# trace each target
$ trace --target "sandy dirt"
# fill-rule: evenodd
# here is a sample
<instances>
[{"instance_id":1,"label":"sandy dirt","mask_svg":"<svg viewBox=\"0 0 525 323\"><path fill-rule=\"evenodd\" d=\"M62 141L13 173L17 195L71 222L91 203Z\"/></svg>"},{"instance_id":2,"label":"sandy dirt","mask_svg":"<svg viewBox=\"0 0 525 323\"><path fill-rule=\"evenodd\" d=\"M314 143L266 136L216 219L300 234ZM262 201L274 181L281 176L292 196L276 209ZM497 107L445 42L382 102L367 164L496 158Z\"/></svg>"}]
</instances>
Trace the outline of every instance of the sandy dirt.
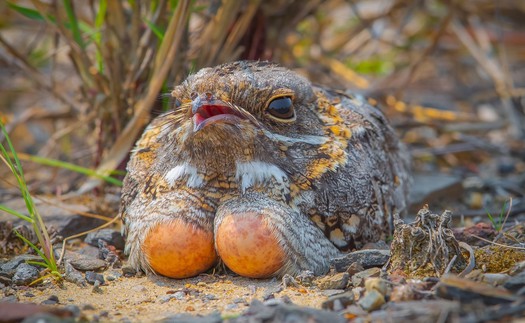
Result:
<instances>
[{"instance_id":1,"label":"sandy dirt","mask_svg":"<svg viewBox=\"0 0 525 323\"><path fill-rule=\"evenodd\" d=\"M24 302L41 303L53 295L58 296L59 302L56 306L77 305L81 309L82 315L90 321L97 318L103 321L118 321L127 319L134 322L159 320L180 313L188 313L192 315L204 315L219 311L223 317L237 316L248 308L248 304L254 299L262 300L268 294L274 293L275 298L288 297L294 304L319 308L326 297L327 291L323 291L316 287L288 287L281 291L281 281L276 279L257 280L228 275L224 276L202 275L191 279L175 280L159 276L150 275L141 277L120 277L112 281L107 281L97 289L90 285L83 287L67 282L61 287L53 283L49 283L37 289L23 290L18 291L19 301ZM180 290L186 293L180 300L175 297ZM110 271L104 273L106 278L114 271ZM169 295L173 296L169 301Z\"/></svg>"}]
</instances>

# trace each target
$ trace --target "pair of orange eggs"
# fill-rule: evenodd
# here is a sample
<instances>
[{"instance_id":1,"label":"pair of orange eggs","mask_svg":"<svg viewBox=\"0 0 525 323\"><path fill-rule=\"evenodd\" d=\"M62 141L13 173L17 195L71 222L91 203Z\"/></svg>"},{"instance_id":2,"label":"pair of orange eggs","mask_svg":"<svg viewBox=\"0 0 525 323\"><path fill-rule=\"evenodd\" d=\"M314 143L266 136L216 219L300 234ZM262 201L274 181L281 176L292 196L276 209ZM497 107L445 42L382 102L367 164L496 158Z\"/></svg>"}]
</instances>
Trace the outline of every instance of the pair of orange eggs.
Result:
<instances>
[{"instance_id":1,"label":"pair of orange eggs","mask_svg":"<svg viewBox=\"0 0 525 323\"><path fill-rule=\"evenodd\" d=\"M196 228L180 219L176 219L167 224L159 224L148 233L142 250L148 259L153 270L162 275L174 278L185 278L195 276L206 271L215 265L220 257L227 267L239 275L254 278L263 278L271 276L283 266L285 261L285 253L268 224L261 215L252 213L230 214L225 216L215 232L209 232Z\"/></svg>"}]
</instances>

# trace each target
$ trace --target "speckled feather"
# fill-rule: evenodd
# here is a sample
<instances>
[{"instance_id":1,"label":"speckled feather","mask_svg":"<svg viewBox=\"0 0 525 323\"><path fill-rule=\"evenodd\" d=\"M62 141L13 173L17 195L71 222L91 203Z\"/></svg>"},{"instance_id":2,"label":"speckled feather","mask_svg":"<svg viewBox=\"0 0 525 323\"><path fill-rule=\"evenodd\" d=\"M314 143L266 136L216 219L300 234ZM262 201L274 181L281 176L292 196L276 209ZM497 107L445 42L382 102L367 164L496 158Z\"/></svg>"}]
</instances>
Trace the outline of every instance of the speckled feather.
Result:
<instances>
[{"instance_id":1,"label":"speckled feather","mask_svg":"<svg viewBox=\"0 0 525 323\"><path fill-rule=\"evenodd\" d=\"M265 210L287 256L287 263L277 274L294 274L306 269L322 274L328 270L329 258L346 251L361 247L364 243L384 239L389 230L392 215L405 209L408 181L409 156L380 110L346 94L312 86L307 80L291 71L272 63L242 61L200 70L172 91L176 104L173 110L154 119L146 129L133 150L122 192L121 215L127 237L126 251L133 266L146 272L152 271L141 249L148 230L154 225L180 217L197 227L213 231L221 221L223 210ZM246 118L237 123L217 122L195 133L191 113L191 103L200 95L223 100ZM269 101L277 95L292 96L296 117L295 122L281 122L269 117L266 108Z\"/></svg>"}]
</instances>

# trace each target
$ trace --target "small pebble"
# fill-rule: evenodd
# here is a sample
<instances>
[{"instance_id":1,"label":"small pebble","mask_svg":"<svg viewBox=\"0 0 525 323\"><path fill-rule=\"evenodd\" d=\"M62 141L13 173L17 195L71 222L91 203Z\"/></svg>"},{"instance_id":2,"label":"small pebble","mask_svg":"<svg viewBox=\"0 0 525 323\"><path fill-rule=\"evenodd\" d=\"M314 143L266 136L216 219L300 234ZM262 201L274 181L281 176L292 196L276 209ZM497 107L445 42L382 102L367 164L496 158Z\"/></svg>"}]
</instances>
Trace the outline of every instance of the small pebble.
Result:
<instances>
[{"instance_id":1,"label":"small pebble","mask_svg":"<svg viewBox=\"0 0 525 323\"><path fill-rule=\"evenodd\" d=\"M363 280L369 277L377 277L380 275L381 269L376 267L371 267L373 268L370 268L355 274L352 277L352 285L355 287L359 287L364 285Z\"/></svg>"},{"instance_id":2,"label":"small pebble","mask_svg":"<svg viewBox=\"0 0 525 323\"><path fill-rule=\"evenodd\" d=\"M98 248L94 247L90 245L86 245L80 249L76 252L71 252L71 256L70 259L73 259L80 256L80 257L84 257L98 259L99 252ZM67 256L67 251L66 254Z\"/></svg>"},{"instance_id":3,"label":"small pebble","mask_svg":"<svg viewBox=\"0 0 525 323\"><path fill-rule=\"evenodd\" d=\"M104 292L100 287L101 284L99 280L95 280L94 285L92 291L94 293L101 294L105 293Z\"/></svg>"},{"instance_id":4,"label":"small pebble","mask_svg":"<svg viewBox=\"0 0 525 323\"><path fill-rule=\"evenodd\" d=\"M383 295L379 292L376 290L370 290L372 291L367 291L363 297L358 301L358 305L359 305L365 310L369 312L379 309L384 303L385 305L385 299Z\"/></svg>"},{"instance_id":5,"label":"small pebble","mask_svg":"<svg viewBox=\"0 0 525 323\"><path fill-rule=\"evenodd\" d=\"M117 249L122 250L124 249L125 242L120 232L116 230L112 229L102 229L97 231L89 233L86 237L84 241L89 244L93 246L98 247L98 241L99 239L104 241L111 245L115 246Z\"/></svg>"},{"instance_id":6,"label":"small pebble","mask_svg":"<svg viewBox=\"0 0 525 323\"><path fill-rule=\"evenodd\" d=\"M85 273L85 277L88 283L94 285L97 280L101 286L102 285L105 283L104 276L101 274L96 273L92 271L88 271Z\"/></svg>"},{"instance_id":7,"label":"small pebble","mask_svg":"<svg viewBox=\"0 0 525 323\"><path fill-rule=\"evenodd\" d=\"M365 270L365 269L360 263L356 262L350 265L346 271L350 276L352 276L357 273Z\"/></svg>"},{"instance_id":8,"label":"small pebble","mask_svg":"<svg viewBox=\"0 0 525 323\"><path fill-rule=\"evenodd\" d=\"M172 293L172 298L174 298L178 300L182 300L185 299L186 294L184 292L180 291L177 292L173 294Z\"/></svg>"},{"instance_id":9,"label":"small pebble","mask_svg":"<svg viewBox=\"0 0 525 323\"><path fill-rule=\"evenodd\" d=\"M342 311L343 310L348 306L352 304L354 304L354 295L352 291L347 291L349 292L346 292L330 296L327 301L323 302L322 304L322 308L326 310L338 311Z\"/></svg>"},{"instance_id":10,"label":"small pebble","mask_svg":"<svg viewBox=\"0 0 525 323\"><path fill-rule=\"evenodd\" d=\"M106 271L106 276L107 280L115 280L120 278L124 275L119 271L116 270Z\"/></svg>"},{"instance_id":11,"label":"small pebble","mask_svg":"<svg viewBox=\"0 0 525 323\"><path fill-rule=\"evenodd\" d=\"M274 294L281 292L283 290L281 286L276 286L278 287L269 287L265 290L263 295L262 297L263 301L264 301L275 298Z\"/></svg>"},{"instance_id":12,"label":"small pebble","mask_svg":"<svg viewBox=\"0 0 525 323\"><path fill-rule=\"evenodd\" d=\"M341 273L337 273L333 275L327 276L324 277L318 280L317 284L319 288L324 290L329 289L342 289L346 288L347 285L349 280L349 275L346 271Z\"/></svg>"},{"instance_id":13,"label":"small pebble","mask_svg":"<svg viewBox=\"0 0 525 323\"><path fill-rule=\"evenodd\" d=\"M39 278L39 270L35 267L26 263L23 263L18 266L14 275L12 279L12 282L17 285L27 285Z\"/></svg>"},{"instance_id":14,"label":"small pebble","mask_svg":"<svg viewBox=\"0 0 525 323\"><path fill-rule=\"evenodd\" d=\"M95 310L95 307L91 304L85 304L82 306L82 310Z\"/></svg>"},{"instance_id":15,"label":"small pebble","mask_svg":"<svg viewBox=\"0 0 525 323\"><path fill-rule=\"evenodd\" d=\"M239 308L238 304L233 303L229 303L231 304L227 304L224 308L224 311L231 311Z\"/></svg>"},{"instance_id":16,"label":"small pebble","mask_svg":"<svg viewBox=\"0 0 525 323\"><path fill-rule=\"evenodd\" d=\"M71 265L69 261L65 261L65 270L64 279L69 282L73 283L79 286L86 286L86 280L83 276L81 272L77 270Z\"/></svg>"},{"instance_id":17,"label":"small pebble","mask_svg":"<svg viewBox=\"0 0 525 323\"><path fill-rule=\"evenodd\" d=\"M286 301L281 298L273 298L268 300L263 303L266 306L276 306L285 303L285 302Z\"/></svg>"},{"instance_id":18,"label":"small pebble","mask_svg":"<svg viewBox=\"0 0 525 323\"><path fill-rule=\"evenodd\" d=\"M95 271L103 269L107 267L107 265L105 261L100 259L83 257L79 257L79 258L71 260L70 262L73 267L78 270L83 271Z\"/></svg>"},{"instance_id":19,"label":"small pebble","mask_svg":"<svg viewBox=\"0 0 525 323\"><path fill-rule=\"evenodd\" d=\"M388 286L386 281L380 278L376 277L370 277L365 280L365 289L368 291L376 290L380 293L385 296L386 295Z\"/></svg>"},{"instance_id":20,"label":"small pebble","mask_svg":"<svg viewBox=\"0 0 525 323\"><path fill-rule=\"evenodd\" d=\"M133 267L129 266L124 266L120 269L122 269L122 272L125 277L132 277L136 275L137 273L137 272Z\"/></svg>"},{"instance_id":21,"label":"small pebble","mask_svg":"<svg viewBox=\"0 0 525 323\"><path fill-rule=\"evenodd\" d=\"M246 305L248 304L246 300L247 299L241 298L236 298L232 300L234 302L232 303L238 304L243 303L241 304L246 304Z\"/></svg>"},{"instance_id":22,"label":"small pebble","mask_svg":"<svg viewBox=\"0 0 525 323\"><path fill-rule=\"evenodd\" d=\"M48 299L43 301L42 300L41 304L46 305L54 305L58 303L59 302L57 302L53 300Z\"/></svg>"},{"instance_id":23,"label":"small pebble","mask_svg":"<svg viewBox=\"0 0 525 323\"><path fill-rule=\"evenodd\" d=\"M216 300L218 299L215 295L211 294L206 294L204 297L205 299L210 300Z\"/></svg>"}]
</instances>

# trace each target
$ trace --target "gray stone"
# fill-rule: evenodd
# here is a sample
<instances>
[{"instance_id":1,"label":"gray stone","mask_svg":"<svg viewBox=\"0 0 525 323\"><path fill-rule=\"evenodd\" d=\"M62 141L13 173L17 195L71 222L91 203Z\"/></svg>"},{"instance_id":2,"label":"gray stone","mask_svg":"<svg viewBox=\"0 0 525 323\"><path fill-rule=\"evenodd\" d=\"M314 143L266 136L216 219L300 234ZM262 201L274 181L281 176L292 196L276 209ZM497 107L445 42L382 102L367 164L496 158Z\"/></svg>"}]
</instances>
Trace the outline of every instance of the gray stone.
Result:
<instances>
[{"instance_id":1,"label":"gray stone","mask_svg":"<svg viewBox=\"0 0 525 323\"><path fill-rule=\"evenodd\" d=\"M385 299L383 295L381 293L374 289L375 290L367 291L365 294L358 302L358 306L359 305L366 311L370 312L379 309L384 303L385 305Z\"/></svg>"},{"instance_id":2,"label":"gray stone","mask_svg":"<svg viewBox=\"0 0 525 323\"><path fill-rule=\"evenodd\" d=\"M383 309L373 312L366 316L356 311L353 314L358 317L352 321L357 323L372 322L380 322L403 323L407 322L414 323L440 322L444 321L449 322L473 322L488 321L479 318L487 308L473 307L466 310L464 304L457 301L439 300L426 300L424 301L391 302ZM489 321L506 321L493 319ZM507 321L511 321L510 317L506 317ZM467 315L464 311L469 311ZM446 319L442 318L446 315ZM463 315L460 316L461 311ZM493 310L495 313L497 310Z\"/></svg>"},{"instance_id":3,"label":"gray stone","mask_svg":"<svg viewBox=\"0 0 525 323\"><path fill-rule=\"evenodd\" d=\"M85 245L84 247L80 248L77 252L77 258L79 254L80 255L85 257L90 258L102 259L103 258L99 258L99 249L100 248L89 245Z\"/></svg>"},{"instance_id":4,"label":"gray stone","mask_svg":"<svg viewBox=\"0 0 525 323\"><path fill-rule=\"evenodd\" d=\"M137 273L137 271L132 267L128 265L126 266L124 266L120 269L122 269L122 272L125 277L132 277L136 275Z\"/></svg>"},{"instance_id":5,"label":"gray stone","mask_svg":"<svg viewBox=\"0 0 525 323\"><path fill-rule=\"evenodd\" d=\"M378 277L369 277L365 279L365 289L370 292L370 291L375 290L385 296L387 293L388 286L388 282Z\"/></svg>"},{"instance_id":6,"label":"gray stone","mask_svg":"<svg viewBox=\"0 0 525 323\"><path fill-rule=\"evenodd\" d=\"M36 255L32 255L24 254L25 255L21 255L17 256L5 263L0 266L0 271L4 273L9 277L12 277L15 273L19 265L26 262L27 261L42 261L42 258Z\"/></svg>"},{"instance_id":7,"label":"gray stone","mask_svg":"<svg viewBox=\"0 0 525 323\"><path fill-rule=\"evenodd\" d=\"M92 289L92 293L94 293L103 294L104 292L102 288L100 288L101 284L101 281L97 279L95 280L94 281L93 287Z\"/></svg>"},{"instance_id":8,"label":"gray stone","mask_svg":"<svg viewBox=\"0 0 525 323\"><path fill-rule=\"evenodd\" d=\"M103 269L107 266L106 262L100 259L84 257L79 257L70 261L71 265L76 269L82 271L95 271Z\"/></svg>"},{"instance_id":9,"label":"gray stone","mask_svg":"<svg viewBox=\"0 0 525 323\"><path fill-rule=\"evenodd\" d=\"M70 261L66 261L65 264L65 270L64 279L69 282L73 283L79 286L86 286L87 282L80 271L76 270L69 262Z\"/></svg>"},{"instance_id":10,"label":"gray stone","mask_svg":"<svg viewBox=\"0 0 525 323\"><path fill-rule=\"evenodd\" d=\"M159 322L166 323L217 323L224 322L219 312L215 312L211 314L204 316L195 316L185 313L169 316Z\"/></svg>"},{"instance_id":11,"label":"gray stone","mask_svg":"<svg viewBox=\"0 0 525 323\"><path fill-rule=\"evenodd\" d=\"M114 270L112 270L107 272L106 273L106 279L109 281L113 281L119 279L121 276L122 278L122 273L118 271Z\"/></svg>"},{"instance_id":12,"label":"gray stone","mask_svg":"<svg viewBox=\"0 0 525 323\"><path fill-rule=\"evenodd\" d=\"M323 302L322 305L322 309L336 311L341 311L345 309L348 305L354 304L354 295L352 291L348 291L348 292L341 293L330 296L327 301Z\"/></svg>"},{"instance_id":13,"label":"gray stone","mask_svg":"<svg viewBox=\"0 0 525 323\"><path fill-rule=\"evenodd\" d=\"M231 301L233 301L233 303L239 304L243 303L241 304L247 304L247 303L246 299L242 298L235 298Z\"/></svg>"},{"instance_id":14,"label":"gray stone","mask_svg":"<svg viewBox=\"0 0 525 323\"><path fill-rule=\"evenodd\" d=\"M335 268L336 272L343 272L347 270L353 263L357 263L361 264L364 268L379 267L384 265L388 260L390 256L390 251L381 249L367 249L353 252L346 254L342 257L335 258L331 259L331 263Z\"/></svg>"},{"instance_id":15,"label":"gray stone","mask_svg":"<svg viewBox=\"0 0 525 323\"><path fill-rule=\"evenodd\" d=\"M332 323L346 322L346 319L333 312L306 307L300 307L295 305L285 304L279 304L272 306L267 306L257 300L254 300L245 314L239 317L231 319L230 322L244 323L245 322L334 322Z\"/></svg>"},{"instance_id":16,"label":"gray stone","mask_svg":"<svg viewBox=\"0 0 525 323\"><path fill-rule=\"evenodd\" d=\"M271 286L265 289L262 298L265 301L271 299L275 297L274 295L282 291L283 289L281 285L276 285L278 286Z\"/></svg>"},{"instance_id":17,"label":"gray stone","mask_svg":"<svg viewBox=\"0 0 525 323\"><path fill-rule=\"evenodd\" d=\"M215 295L211 294L208 294L204 295L204 298L208 300L216 300L218 299Z\"/></svg>"},{"instance_id":18,"label":"gray stone","mask_svg":"<svg viewBox=\"0 0 525 323\"><path fill-rule=\"evenodd\" d=\"M85 242L93 246L98 247L98 241L99 239L104 241L111 245L115 246L118 249L123 251L125 243L124 239L119 231L112 229L102 229L97 231L89 233L85 239Z\"/></svg>"},{"instance_id":19,"label":"gray stone","mask_svg":"<svg viewBox=\"0 0 525 323\"><path fill-rule=\"evenodd\" d=\"M318 287L323 290L332 289L345 289L348 283L349 279L349 274L345 272L341 273L338 273L320 278L317 282Z\"/></svg>"},{"instance_id":20,"label":"gray stone","mask_svg":"<svg viewBox=\"0 0 525 323\"><path fill-rule=\"evenodd\" d=\"M88 271L85 273L85 277L88 283L94 285L95 285L96 282L99 282L100 285L102 285L105 283L104 276L101 274L96 273L92 271Z\"/></svg>"},{"instance_id":21,"label":"gray stone","mask_svg":"<svg viewBox=\"0 0 525 323\"><path fill-rule=\"evenodd\" d=\"M35 267L26 263L21 263L17 268L15 273L12 278L12 282L17 285L27 285L39 278L39 270Z\"/></svg>"},{"instance_id":22,"label":"gray stone","mask_svg":"<svg viewBox=\"0 0 525 323\"><path fill-rule=\"evenodd\" d=\"M370 277L379 277L381 270L380 268L374 267L373 267L358 273L352 276L352 284L355 288L356 287L364 286L364 280Z\"/></svg>"},{"instance_id":23,"label":"gray stone","mask_svg":"<svg viewBox=\"0 0 525 323\"><path fill-rule=\"evenodd\" d=\"M52 297L49 298L41 302L42 305L54 305L59 303L58 299L55 295L56 299ZM54 296L53 294L52 296Z\"/></svg>"},{"instance_id":24,"label":"gray stone","mask_svg":"<svg viewBox=\"0 0 525 323\"><path fill-rule=\"evenodd\" d=\"M186 295L184 292L180 291L177 292L173 294L172 293L172 298L174 298L178 300L182 300L185 299Z\"/></svg>"},{"instance_id":25,"label":"gray stone","mask_svg":"<svg viewBox=\"0 0 525 323\"><path fill-rule=\"evenodd\" d=\"M184 292L180 291L173 294L164 295L158 298L160 303L164 303L169 301L172 299L182 300L185 299L186 294Z\"/></svg>"}]
</instances>

